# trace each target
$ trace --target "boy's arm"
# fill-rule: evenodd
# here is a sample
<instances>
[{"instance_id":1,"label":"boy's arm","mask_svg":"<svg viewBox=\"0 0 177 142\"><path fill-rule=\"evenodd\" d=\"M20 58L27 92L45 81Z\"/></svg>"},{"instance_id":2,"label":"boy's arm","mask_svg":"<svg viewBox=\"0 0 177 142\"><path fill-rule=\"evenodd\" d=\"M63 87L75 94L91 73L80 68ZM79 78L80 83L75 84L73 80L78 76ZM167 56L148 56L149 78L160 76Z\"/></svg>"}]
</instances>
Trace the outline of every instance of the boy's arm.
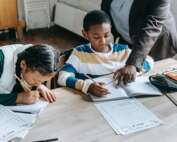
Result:
<instances>
[{"instance_id":1,"label":"boy's arm","mask_svg":"<svg viewBox=\"0 0 177 142\"><path fill-rule=\"evenodd\" d=\"M64 86L75 89L79 90L85 93L86 94L90 85L92 84L92 81L90 80L84 80L76 78L75 75L77 72L77 70L70 64L65 64L64 69L59 72L58 83L59 85Z\"/></svg>"}]
</instances>

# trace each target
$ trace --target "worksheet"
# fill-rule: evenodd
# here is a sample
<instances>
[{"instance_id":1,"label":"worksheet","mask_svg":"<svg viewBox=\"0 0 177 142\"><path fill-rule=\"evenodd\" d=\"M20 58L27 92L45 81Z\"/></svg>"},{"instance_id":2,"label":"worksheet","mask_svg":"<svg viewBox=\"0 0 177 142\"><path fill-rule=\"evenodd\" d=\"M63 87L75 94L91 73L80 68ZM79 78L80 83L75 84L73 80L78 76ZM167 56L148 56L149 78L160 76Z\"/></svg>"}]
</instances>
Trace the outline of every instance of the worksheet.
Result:
<instances>
[{"instance_id":1,"label":"worksheet","mask_svg":"<svg viewBox=\"0 0 177 142\"><path fill-rule=\"evenodd\" d=\"M161 120L160 120L150 111L142 104L137 100L135 99L126 99L122 100L117 100L113 101L99 102L95 103L95 104L97 108L103 116L115 131L118 134L124 134L122 135L129 134L135 132L136 132L151 128L158 126L162 124Z\"/></svg>"}]
</instances>

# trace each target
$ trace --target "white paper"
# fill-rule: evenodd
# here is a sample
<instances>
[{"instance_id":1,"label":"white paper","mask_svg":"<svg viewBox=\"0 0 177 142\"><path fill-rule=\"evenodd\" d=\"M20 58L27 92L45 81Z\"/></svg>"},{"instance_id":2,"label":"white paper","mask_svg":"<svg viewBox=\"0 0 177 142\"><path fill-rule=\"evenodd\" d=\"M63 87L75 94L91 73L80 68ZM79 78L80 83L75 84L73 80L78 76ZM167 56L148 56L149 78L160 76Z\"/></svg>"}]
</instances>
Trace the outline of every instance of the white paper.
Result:
<instances>
[{"instance_id":1,"label":"white paper","mask_svg":"<svg viewBox=\"0 0 177 142\"><path fill-rule=\"evenodd\" d=\"M130 96L137 96L141 95L150 96L158 95L162 95L161 91L153 85L150 83L149 78L148 76L144 77L145 76L139 76L141 77L137 77L135 82L129 83L128 85L124 86L124 88L127 92L129 95Z\"/></svg>"},{"instance_id":2,"label":"white paper","mask_svg":"<svg viewBox=\"0 0 177 142\"><path fill-rule=\"evenodd\" d=\"M15 106L8 106L6 107L13 111L20 112L34 113L38 113L44 109L48 104L48 102L42 99L39 99L36 103L28 105L24 105L20 104Z\"/></svg>"},{"instance_id":3,"label":"white paper","mask_svg":"<svg viewBox=\"0 0 177 142\"><path fill-rule=\"evenodd\" d=\"M123 100L109 101L105 102L95 103L95 104L97 108L115 131L118 134L129 134L135 132L141 131L146 129L156 127L163 123L151 112L139 102L135 99L125 99Z\"/></svg>"},{"instance_id":4,"label":"white paper","mask_svg":"<svg viewBox=\"0 0 177 142\"><path fill-rule=\"evenodd\" d=\"M17 115L13 112L5 107L1 105L0 106L0 117L1 115L0 124L0 141L4 141L2 142L8 141L13 138L14 138L14 136L20 132L21 132L26 129L25 128L29 126L29 123L24 120L24 119Z\"/></svg>"},{"instance_id":5,"label":"white paper","mask_svg":"<svg viewBox=\"0 0 177 142\"><path fill-rule=\"evenodd\" d=\"M35 122L37 118L38 114L33 114L19 113L14 113L25 120L28 124L28 126L24 128L26 129L14 136L16 137L12 140L14 141L18 141L22 139L27 135L29 131L32 127L32 126Z\"/></svg>"},{"instance_id":6,"label":"white paper","mask_svg":"<svg viewBox=\"0 0 177 142\"><path fill-rule=\"evenodd\" d=\"M93 101L95 102L104 101L108 101L112 100L121 99L128 98L128 96L126 92L123 88L120 87L116 88L112 85L114 84L110 84L106 86L105 87L109 90L110 94L104 95L106 96L99 97L92 95L90 95Z\"/></svg>"}]
</instances>

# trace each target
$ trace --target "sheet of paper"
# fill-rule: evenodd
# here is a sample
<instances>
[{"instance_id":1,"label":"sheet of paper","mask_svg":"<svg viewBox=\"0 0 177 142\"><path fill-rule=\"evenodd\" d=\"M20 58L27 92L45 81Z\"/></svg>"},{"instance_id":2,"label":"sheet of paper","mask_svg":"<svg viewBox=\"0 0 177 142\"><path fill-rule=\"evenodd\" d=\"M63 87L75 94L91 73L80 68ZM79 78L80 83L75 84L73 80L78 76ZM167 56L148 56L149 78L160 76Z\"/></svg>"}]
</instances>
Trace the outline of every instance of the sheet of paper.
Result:
<instances>
[{"instance_id":1,"label":"sheet of paper","mask_svg":"<svg viewBox=\"0 0 177 142\"><path fill-rule=\"evenodd\" d=\"M95 103L96 106L103 116L115 131L118 134L129 134L135 132L141 131L146 129L156 127L163 123L151 112L139 102L135 99L123 99L125 100L120 100L103 102Z\"/></svg>"},{"instance_id":2,"label":"sheet of paper","mask_svg":"<svg viewBox=\"0 0 177 142\"><path fill-rule=\"evenodd\" d=\"M14 136L16 137L12 140L15 141L19 141L25 137L28 133L29 131L32 127L32 126L35 122L38 116L38 114L33 114L19 113L14 113L25 120L28 124L28 126L24 128L26 129Z\"/></svg>"},{"instance_id":3,"label":"sheet of paper","mask_svg":"<svg viewBox=\"0 0 177 142\"><path fill-rule=\"evenodd\" d=\"M21 105L21 104L14 106L8 106L6 107L13 111L20 112L36 113L38 113L44 109L48 104L48 102L42 99L39 99L36 103L28 105Z\"/></svg>"},{"instance_id":4,"label":"sheet of paper","mask_svg":"<svg viewBox=\"0 0 177 142\"><path fill-rule=\"evenodd\" d=\"M1 115L0 124L0 142L3 141L3 142L8 141L14 137L14 136L20 132L21 132L26 129L25 128L29 126L29 123L24 120L24 119L17 115L15 113L8 109L4 106L0 105L0 117Z\"/></svg>"}]
</instances>

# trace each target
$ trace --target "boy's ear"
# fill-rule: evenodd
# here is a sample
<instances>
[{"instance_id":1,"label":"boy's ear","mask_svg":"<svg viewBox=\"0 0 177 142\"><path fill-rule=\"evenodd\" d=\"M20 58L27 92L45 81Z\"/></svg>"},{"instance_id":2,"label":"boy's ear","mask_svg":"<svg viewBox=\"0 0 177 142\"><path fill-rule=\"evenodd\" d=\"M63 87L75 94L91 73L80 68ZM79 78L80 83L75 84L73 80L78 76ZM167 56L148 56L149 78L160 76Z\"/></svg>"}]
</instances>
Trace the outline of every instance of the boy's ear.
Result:
<instances>
[{"instance_id":1,"label":"boy's ear","mask_svg":"<svg viewBox=\"0 0 177 142\"><path fill-rule=\"evenodd\" d=\"M20 63L20 67L22 72L25 72L27 68L27 64L26 64L25 60L22 60Z\"/></svg>"},{"instance_id":2,"label":"boy's ear","mask_svg":"<svg viewBox=\"0 0 177 142\"><path fill-rule=\"evenodd\" d=\"M83 29L82 32L83 37L84 35L84 38L88 40L87 32Z\"/></svg>"}]
</instances>

